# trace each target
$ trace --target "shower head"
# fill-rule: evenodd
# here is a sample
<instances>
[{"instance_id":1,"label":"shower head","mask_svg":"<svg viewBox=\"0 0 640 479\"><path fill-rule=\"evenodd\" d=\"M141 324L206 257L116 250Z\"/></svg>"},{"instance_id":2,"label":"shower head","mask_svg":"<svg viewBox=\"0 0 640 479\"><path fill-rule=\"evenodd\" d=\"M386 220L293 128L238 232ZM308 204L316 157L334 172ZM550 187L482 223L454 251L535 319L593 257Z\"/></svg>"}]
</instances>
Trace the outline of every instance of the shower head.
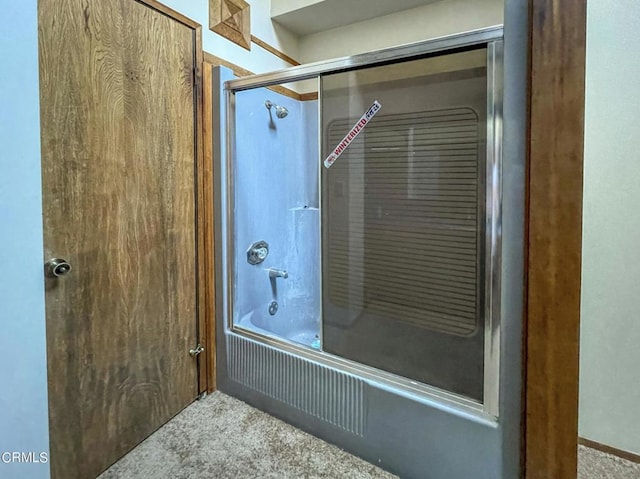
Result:
<instances>
[{"instance_id":1,"label":"shower head","mask_svg":"<svg viewBox=\"0 0 640 479\"><path fill-rule=\"evenodd\" d=\"M266 108L270 111L272 107L276 107L275 108L276 117L280 119L284 118L288 115L288 111L285 107L281 106L275 104L269 100L266 100L265 103Z\"/></svg>"}]
</instances>

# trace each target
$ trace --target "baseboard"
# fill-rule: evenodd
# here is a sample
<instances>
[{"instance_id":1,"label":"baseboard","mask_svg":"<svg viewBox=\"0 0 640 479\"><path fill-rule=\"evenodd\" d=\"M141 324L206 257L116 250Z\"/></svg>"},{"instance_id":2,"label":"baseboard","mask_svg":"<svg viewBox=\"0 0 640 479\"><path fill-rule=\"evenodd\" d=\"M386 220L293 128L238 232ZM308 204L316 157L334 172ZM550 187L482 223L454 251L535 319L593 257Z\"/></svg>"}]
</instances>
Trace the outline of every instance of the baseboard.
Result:
<instances>
[{"instance_id":1,"label":"baseboard","mask_svg":"<svg viewBox=\"0 0 640 479\"><path fill-rule=\"evenodd\" d=\"M579 436L578 441L579 444L608 454L613 455L632 462L640 464L640 455L619 449L603 444L587 439L580 437Z\"/></svg>"}]
</instances>

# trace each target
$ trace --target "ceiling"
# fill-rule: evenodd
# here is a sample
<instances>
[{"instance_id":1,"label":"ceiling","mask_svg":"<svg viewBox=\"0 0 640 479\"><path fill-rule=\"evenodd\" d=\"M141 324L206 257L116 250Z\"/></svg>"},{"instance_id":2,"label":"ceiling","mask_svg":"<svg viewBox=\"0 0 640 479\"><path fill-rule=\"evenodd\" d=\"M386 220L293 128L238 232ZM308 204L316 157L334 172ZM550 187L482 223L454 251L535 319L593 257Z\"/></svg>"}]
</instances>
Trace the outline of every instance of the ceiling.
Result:
<instances>
[{"instance_id":1,"label":"ceiling","mask_svg":"<svg viewBox=\"0 0 640 479\"><path fill-rule=\"evenodd\" d=\"M272 19L294 33L300 35L306 35L339 27L366 20L433 3L439 0L271 0L271 7Z\"/></svg>"}]
</instances>

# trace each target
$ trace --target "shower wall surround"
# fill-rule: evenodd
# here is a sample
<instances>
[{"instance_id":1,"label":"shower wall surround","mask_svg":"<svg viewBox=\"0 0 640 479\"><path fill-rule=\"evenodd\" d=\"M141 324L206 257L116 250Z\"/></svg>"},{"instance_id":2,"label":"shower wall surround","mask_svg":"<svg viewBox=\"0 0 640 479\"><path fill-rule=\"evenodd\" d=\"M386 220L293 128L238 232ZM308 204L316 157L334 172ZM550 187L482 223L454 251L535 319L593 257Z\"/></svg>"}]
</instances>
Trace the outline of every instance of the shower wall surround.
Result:
<instances>
[{"instance_id":1,"label":"shower wall surround","mask_svg":"<svg viewBox=\"0 0 640 479\"><path fill-rule=\"evenodd\" d=\"M253 322L268 330L275 329L264 326L265 322L279 323L287 321L291 330L296 321L307 323L317 321L320 301L319 288L318 148L317 129L318 101L299 101L263 88L239 92L236 96L236 143L234 175L235 189L234 217L236 261L236 283L234 315L237 321L253 312ZM247 262L245 253L251 244L260 240L267 241L270 253L262 263L253 266ZM270 110L264 106L267 100L288 110L287 117L277 118L274 107ZM269 268L288 271L288 278L269 278ZM272 301L277 301L279 308L272 318L267 311Z\"/></svg>"}]
</instances>

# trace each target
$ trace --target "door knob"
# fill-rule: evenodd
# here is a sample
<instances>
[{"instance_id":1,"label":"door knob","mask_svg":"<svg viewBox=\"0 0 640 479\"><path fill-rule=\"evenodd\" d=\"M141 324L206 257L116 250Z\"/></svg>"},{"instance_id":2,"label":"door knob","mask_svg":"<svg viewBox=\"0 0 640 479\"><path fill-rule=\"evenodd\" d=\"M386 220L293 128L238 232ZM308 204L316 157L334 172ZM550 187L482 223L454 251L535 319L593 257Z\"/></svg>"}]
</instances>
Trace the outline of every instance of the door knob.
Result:
<instances>
[{"instance_id":1,"label":"door knob","mask_svg":"<svg viewBox=\"0 0 640 479\"><path fill-rule=\"evenodd\" d=\"M57 278L65 275L69 273L72 269L70 264L66 260L58 258L53 258L45 263L45 272L48 277Z\"/></svg>"}]
</instances>

